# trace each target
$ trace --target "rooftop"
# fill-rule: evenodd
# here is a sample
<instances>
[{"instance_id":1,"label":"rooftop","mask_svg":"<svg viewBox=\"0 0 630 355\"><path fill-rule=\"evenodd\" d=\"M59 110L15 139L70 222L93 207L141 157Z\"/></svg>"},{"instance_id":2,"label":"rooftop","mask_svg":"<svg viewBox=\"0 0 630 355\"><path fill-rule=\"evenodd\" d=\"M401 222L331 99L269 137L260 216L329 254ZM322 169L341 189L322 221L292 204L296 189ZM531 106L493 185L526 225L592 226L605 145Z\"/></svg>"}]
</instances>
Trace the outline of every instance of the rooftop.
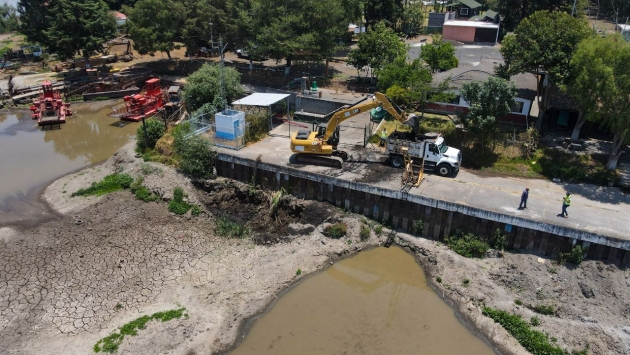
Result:
<instances>
[{"instance_id":1,"label":"rooftop","mask_svg":"<svg viewBox=\"0 0 630 355\"><path fill-rule=\"evenodd\" d=\"M444 22L444 26L457 26L466 27L487 28L494 28L498 29L499 28L499 24L497 24L489 22L469 21L455 20L449 20Z\"/></svg>"},{"instance_id":2,"label":"rooftop","mask_svg":"<svg viewBox=\"0 0 630 355\"><path fill-rule=\"evenodd\" d=\"M433 79L434 84L440 83L450 77L449 87L457 89L461 88L465 82L476 81L485 82L491 76L495 76L494 67L496 63L489 61L485 61L476 66L461 66L448 71L437 73ZM533 74L524 73L513 76L510 79L516 86L518 97L532 100L536 97L537 79Z\"/></svg>"},{"instance_id":3,"label":"rooftop","mask_svg":"<svg viewBox=\"0 0 630 355\"><path fill-rule=\"evenodd\" d=\"M446 5L449 6L456 6L461 4L465 5L470 8L476 8L481 7L481 4L479 3L474 0L457 0L449 4Z\"/></svg>"}]
</instances>

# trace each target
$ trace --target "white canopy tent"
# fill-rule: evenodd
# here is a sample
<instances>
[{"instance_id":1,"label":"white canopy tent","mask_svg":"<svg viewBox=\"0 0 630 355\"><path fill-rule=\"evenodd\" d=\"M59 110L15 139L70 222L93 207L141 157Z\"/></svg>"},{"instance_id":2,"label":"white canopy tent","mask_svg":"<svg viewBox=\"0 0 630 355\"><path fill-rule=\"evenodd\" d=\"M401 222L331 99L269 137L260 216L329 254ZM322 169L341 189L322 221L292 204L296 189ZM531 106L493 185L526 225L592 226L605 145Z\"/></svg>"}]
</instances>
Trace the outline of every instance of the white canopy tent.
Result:
<instances>
[{"instance_id":1,"label":"white canopy tent","mask_svg":"<svg viewBox=\"0 0 630 355\"><path fill-rule=\"evenodd\" d=\"M270 112L272 105L285 99L291 96L290 94L282 94L260 93L254 93L239 100L232 102L232 106L239 105L246 106L267 107L269 111L269 124L270 130L273 129L272 116ZM288 119L290 119L289 108L289 100L286 100L286 114Z\"/></svg>"}]
</instances>

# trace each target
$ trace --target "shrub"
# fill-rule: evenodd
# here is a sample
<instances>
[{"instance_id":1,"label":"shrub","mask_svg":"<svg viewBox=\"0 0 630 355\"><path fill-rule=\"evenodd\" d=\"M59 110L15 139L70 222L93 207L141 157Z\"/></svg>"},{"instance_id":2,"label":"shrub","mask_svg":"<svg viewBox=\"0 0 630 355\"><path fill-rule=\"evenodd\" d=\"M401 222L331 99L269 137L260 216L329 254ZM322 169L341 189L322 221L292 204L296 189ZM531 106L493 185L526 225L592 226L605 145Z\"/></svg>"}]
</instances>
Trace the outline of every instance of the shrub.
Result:
<instances>
[{"instance_id":1,"label":"shrub","mask_svg":"<svg viewBox=\"0 0 630 355\"><path fill-rule=\"evenodd\" d=\"M505 250L507 247L507 236L501 233L501 231L498 227L493 233L490 238L489 245L494 249L501 250Z\"/></svg>"},{"instance_id":2,"label":"shrub","mask_svg":"<svg viewBox=\"0 0 630 355\"><path fill-rule=\"evenodd\" d=\"M324 235L330 238L336 239L340 239L341 237L345 236L347 231L347 227L346 223L340 222L339 222L332 225L327 226L324 230Z\"/></svg>"},{"instance_id":3,"label":"shrub","mask_svg":"<svg viewBox=\"0 0 630 355\"><path fill-rule=\"evenodd\" d=\"M539 326L540 325L540 321L539 321L538 317L531 317L530 322L531 325L535 327L535 326Z\"/></svg>"},{"instance_id":4,"label":"shrub","mask_svg":"<svg viewBox=\"0 0 630 355\"><path fill-rule=\"evenodd\" d=\"M160 175L163 171L160 167L154 166L150 164L146 163L142 163L141 166L141 171L142 175L150 175L156 173L160 173Z\"/></svg>"},{"instance_id":5,"label":"shrub","mask_svg":"<svg viewBox=\"0 0 630 355\"><path fill-rule=\"evenodd\" d=\"M177 146L176 153L180 155L181 159L179 167L183 173L194 178L202 178L202 179L210 177L212 173L216 155L216 151L213 150L209 141L199 136L194 135L187 138L183 138L181 142Z\"/></svg>"},{"instance_id":6,"label":"shrub","mask_svg":"<svg viewBox=\"0 0 630 355\"><path fill-rule=\"evenodd\" d=\"M468 279L464 279L463 281L463 285L466 287L468 287L470 284L470 280Z\"/></svg>"},{"instance_id":7,"label":"shrub","mask_svg":"<svg viewBox=\"0 0 630 355\"><path fill-rule=\"evenodd\" d=\"M83 189L78 190L71 195L72 197L79 196L86 196L93 195L100 196L112 192L119 190L126 189L130 187L134 180L130 175L126 174L119 174L117 173L106 176L102 181L93 183L90 187Z\"/></svg>"},{"instance_id":8,"label":"shrub","mask_svg":"<svg viewBox=\"0 0 630 355\"><path fill-rule=\"evenodd\" d=\"M456 127L454 123L449 119L447 117L443 118L425 114L425 118L421 120L418 124L418 133L438 132L445 136L449 135L455 131Z\"/></svg>"},{"instance_id":9,"label":"shrub","mask_svg":"<svg viewBox=\"0 0 630 355\"><path fill-rule=\"evenodd\" d=\"M523 302L520 300L518 299L514 301L515 304L521 306L523 305Z\"/></svg>"},{"instance_id":10,"label":"shrub","mask_svg":"<svg viewBox=\"0 0 630 355\"><path fill-rule=\"evenodd\" d=\"M412 225L411 229L413 234L417 235L421 235L423 230L423 221L421 220L415 220L412 224Z\"/></svg>"},{"instance_id":11,"label":"shrub","mask_svg":"<svg viewBox=\"0 0 630 355\"><path fill-rule=\"evenodd\" d=\"M143 151L147 149L153 149L158 141L162 136L165 132L165 128L163 123L156 119L148 119L145 120L147 136L145 140L145 134L144 130L143 125L139 126L136 133L136 146L138 151Z\"/></svg>"},{"instance_id":12,"label":"shrub","mask_svg":"<svg viewBox=\"0 0 630 355\"><path fill-rule=\"evenodd\" d=\"M544 305L538 305L534 306L529 306L528 308L532 309L534 312L545 315L555 315L555 310L553 306L549 305L550 306Z\"/></svg>"},{"instance_id":13,"label":"shrub","mask_svg":"<svg viewBox=\"0 0 630 355\"><path fill-rule=\"evenodd\" d=\"M268 134L269 130L269 116L262 112L257 113L248 113L245 118L247 126L245 133L245 143L251 143L256 142L260 140Z\"/></svg>"},{"instance_id":14,"label":"shrub","mask_svg":"<svg viewBox=\"0 0 630 355\"><path fill-rule=\"evenodd\" d=\"M185 195L183 189L180 187L175 187L173 191L173 198L167 207L169 211L179 215L184 215L190 210L192 206L185 202L183 199Z\"/></svg>"},{"instance_id":15,"label":"shrub","mask_svg":"<svg viewBox=\"0 0 630 355\"><path fill-rule=\"evenodd\" d=\"M496 322L500 324L513 336L518 340L520 344L524 347L531 353L535 355L566 355L565 351L557 346L550 343L548 336L539 331L532 330L530 325L519 316L503 311L493 309L485 306L482 313L491 318Z\"/></svg>"},{"instance_id":16,"label":"shrub","mask_svg":"<svg viewBox=\"0 0 630 355\"><path fill-rule=\"evenodd\" d=\"M296 272L297 277L298 276L301 275L302 271L299 267Z\"/></svg>"},{"instance_id":17,"label":"shrub","mask_svg":"<svg viewBox=\"0 0 630 355\"><path fill-rule=\"evenodd\" d=\"M564 253L560 253L558 262L562 264L567 263L578 265L583 261L586 255L588 248L580 245L577 245L572 248L570 252Z\"/></svg>"},{"instance_id":18,"label":"shrub","mask_svg":"<svg viewBox=\"0 0 630 355\"><path fill-rule=\"evenodd\" d=\"M203 211L203 210L200 206L196 205L192 205L191 211L191 215L196 216L200 215Z\"/></svg>"},{"instance_id":19,"label":"shrub","mask_svg":"<svg viewBox=\"0 0 630 355\"><path fill-rule=\"evenodd\" d=\"M381 236L383 231L383 225L379 224L375 227L375 229L374 230L376 235L379 236Z\"/></svg>"},{"instance_id":20,"label":"shrub","mask_svg":"<svg viewBox=\"0 0 630 355\"><path fill-rule=\"evenodd\" d=\"M190 122L185 122L176 126L172 129L170 133L173 138L173 150L177 153L181 152L183 143L187 134L192 133L192 128Z\"/></svg>"},{"instance_id":21,"label":"shrub","mask_svg":"<svg viewBox=\"0 0 630 355\"><path fill-rule=\"evenodd\" d=\"M232 221L226 217L220 217L217 221L216 230L217 234L224 237L231 238L235 238L242 239L246 238L250 235L250 231L245 227L239 224Z\"/></svg>"},{"instance_id":22,"label":"shrub","mask_svg":"<svg viewBox=\"0 0 630 355\"><path fill-rule=\"evenodd\" d=\"M119 333L115 332L106 337L101 339L94 345L93 350L96 353L100 352L115 353L125 337L126 336L136 336L139 329L145 329L148 322L152 320L159 320L163 322L183 317L188 318L188 315L185 308L180 308L162 312L158 312L148 316L143 316L132 321L120 327Z\"/></svg>"},{"instance_id":23,"label":"shrub","mask_svg":"<svg viewBox=\"0 0 630 355\"><path fill-rule=\"evenodd\" d=\"M481 258L490 248L489 244L481 238L471 233L466 234L460 231L459 230L456 234L445 239L447 246L460 255L471 258L474 257Z\"/></svg>"},{"instance_id":24,"label":"shrub","mask_svg":"<svg viewBox=\"0 0 630 355\"><path fill-rule=\"evenodd\" d=\"M366 240L370 237L370 233L371 233L370 229L367 225L363 224L362 223L360 233L360 237L361 241L365 241Z\"/></svg>"},{"instance_id":25,"label":"shrub","mask_svg":"<svg viewBox=\"0 0 630 355\"><path fill-rule=\"evenodd\" d=\"M135 197L145 202L157 201L159 198L158 196L152 193L149 189L144 186L140 186L134 190Z\"/></svg>"},{"instance_id":26,"label":"shrub","mask_svg":"<svg viewBox=\"0 0 630 355\"><path fill-rule=\"evenodd\" d=\"M438 283L442 283L442 279L439 275L436 279L436 280Z\"/></svg>"}]
</instances>

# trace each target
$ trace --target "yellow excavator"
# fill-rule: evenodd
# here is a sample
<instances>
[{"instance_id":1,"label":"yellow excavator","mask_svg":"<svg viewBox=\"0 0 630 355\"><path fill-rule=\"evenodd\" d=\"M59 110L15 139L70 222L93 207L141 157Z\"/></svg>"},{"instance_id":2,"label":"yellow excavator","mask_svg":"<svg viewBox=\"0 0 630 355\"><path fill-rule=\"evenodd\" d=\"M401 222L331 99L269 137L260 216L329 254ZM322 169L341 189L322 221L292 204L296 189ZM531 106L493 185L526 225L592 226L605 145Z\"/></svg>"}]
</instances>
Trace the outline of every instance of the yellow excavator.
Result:
<instances>
[{"instance_id":1,"label":"yellow excavator","mask_svg":"<svg viewBox=\"0 0 630 355\"><path fill-rule=\"evenodd\" d=\"M349 107L344 107L333 113L327 124L318 125L318 131L300 130L291 137L291 149L296 155L296 163L317 164L341 168L342 162L348 160L348 153L338 150L339 138L339 125L346 120L361 113L367 112L372 109L380 106L389 113L397 120L403 123L407 121L406 114L384 94L377 92L375 94Z\"/></svg>"}]
</instances>

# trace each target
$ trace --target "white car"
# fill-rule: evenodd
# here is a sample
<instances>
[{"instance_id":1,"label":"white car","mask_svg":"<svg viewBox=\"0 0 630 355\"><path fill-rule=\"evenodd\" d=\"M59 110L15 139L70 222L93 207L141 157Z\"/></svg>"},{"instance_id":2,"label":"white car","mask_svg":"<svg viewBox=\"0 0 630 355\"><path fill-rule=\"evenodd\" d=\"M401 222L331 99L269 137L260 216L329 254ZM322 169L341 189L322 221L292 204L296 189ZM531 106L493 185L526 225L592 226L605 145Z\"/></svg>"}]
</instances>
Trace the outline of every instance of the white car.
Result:
<instances>
[{"instance_id":1,"label":"white car","mask_svg":"<svg viewBox=\"0 0 630 355\"><path fill-rule=\"evenodd\" d=\"M423 0L422 3L424 6L428 6L436 4L434 0Z\"/></svg>"}]
</instances>

